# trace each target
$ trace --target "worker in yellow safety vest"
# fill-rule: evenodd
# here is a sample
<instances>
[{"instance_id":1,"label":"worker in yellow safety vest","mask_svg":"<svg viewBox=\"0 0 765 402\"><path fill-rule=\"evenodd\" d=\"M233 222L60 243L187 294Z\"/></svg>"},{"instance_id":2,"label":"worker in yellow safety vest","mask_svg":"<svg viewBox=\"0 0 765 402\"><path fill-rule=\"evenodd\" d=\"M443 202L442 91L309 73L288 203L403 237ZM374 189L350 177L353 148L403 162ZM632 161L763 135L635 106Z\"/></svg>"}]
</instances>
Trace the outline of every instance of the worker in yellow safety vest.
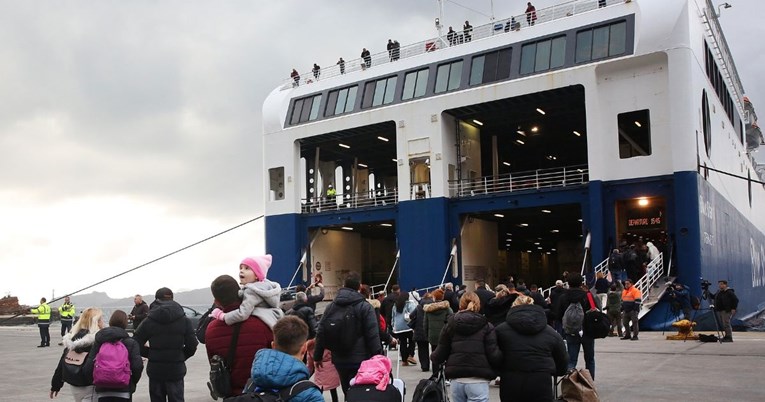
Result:
<instances>
[{"instance_id":1,"label":"worker in yellow safety vest","mask_svg":"<svg viewBox=\"0 0 765 402\"><path fill-rule=\"evenodd\" d=\"M49 329L50 321L51 309L47 302L46 298L42 297L40 301L40 305L37 307L30 310L31 313L37 315L37 322L41 338L41 343L38 347L50 347L50 338Z\"/></svg>"},{"instance_id":2,"label":"worker in yellow safety vest","mask_svg":"<svg viewBox=\"0 0 765 402\"><path fill-rule=\"evenodd\" d=\"M64 299L64 303L58 308L60 314L61 328L61 337L63 338L66 333L70 331L72 327L74 319L75 313L75 307L70 301L70 297L66 296ZM58 343L58 345L63 345L63 341Z\"/></svg>"}]
</instances>

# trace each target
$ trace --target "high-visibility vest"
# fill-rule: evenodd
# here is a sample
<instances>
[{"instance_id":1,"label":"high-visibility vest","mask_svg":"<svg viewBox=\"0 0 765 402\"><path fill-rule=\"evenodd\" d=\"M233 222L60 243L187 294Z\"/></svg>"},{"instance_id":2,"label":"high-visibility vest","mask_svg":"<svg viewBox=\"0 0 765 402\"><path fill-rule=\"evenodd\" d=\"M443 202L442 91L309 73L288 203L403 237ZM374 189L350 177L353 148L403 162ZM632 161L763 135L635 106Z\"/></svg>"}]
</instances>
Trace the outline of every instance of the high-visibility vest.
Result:
<instances>
[{"instance_id":1,"label":"high-visibility vest","mask_svg":"<svg viewBox=\"0 0 765 402\"><path fill-rule=\"evenodd\" d=\"M69 320L73 319L76 310L74 305L70 303L64 303L58 308L59 314L60 312L61 319L68 320Z\"/></svg>"},{"instance_id":2,"label":"high-visibility vest","mask_svg":"<svg viewBox=\"0 0 765 402\"><path fill-rule=\"evenodd\" d=\"M43 303L36 308L30 310L33 314L37 314L38 323L48 323L50 320L51 309L47 303Z\"/></svg>"}]
</instances>

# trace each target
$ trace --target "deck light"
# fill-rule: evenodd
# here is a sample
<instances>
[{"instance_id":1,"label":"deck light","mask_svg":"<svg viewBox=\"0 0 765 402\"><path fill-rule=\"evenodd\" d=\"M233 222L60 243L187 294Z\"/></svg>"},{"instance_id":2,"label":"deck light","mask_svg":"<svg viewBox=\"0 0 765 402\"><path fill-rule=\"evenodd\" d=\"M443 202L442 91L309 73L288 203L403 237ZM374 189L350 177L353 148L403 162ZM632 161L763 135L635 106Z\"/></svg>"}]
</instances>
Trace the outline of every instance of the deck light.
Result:
<instances>
[{"instance_id":1,"label":"deck light","mask_svg":"<svg viewBox=\"0 0 765 402\"><path fill-rule=\"evenodd\" d=\"M337 144L341 147L348 149L350 149L350 146L342 143Z\"/></svg>"},{"instance_id":2,"label":"deck light","mask_svg":"<svg viewBox=\"0 0 765 402\"><path fill-rule=\"evenodd\" d=\"M519 139L515 141L519 144L522 145L526 144L521 140Z\"/></svg>"},{"instance_id":3,"label":"deck light","mask_svg":"<svg viewBox=\"0 0 765 402\"><path fill-rule=\"evenodd\" d=\"M559 233L559 230L558 229L555 229L551 230L551 233Z\"/></svg>"},{"instance_id":4,"label":"deck light","mask_svg":"<svg viewBox=\"0 0 765 402\"><path fill-rule=\"evenodd\" d=\"M358 166L366 168L368 167L367 165L362 163L358 163Z\"/></svg>"},{"instance_id":5,"label":"deck light","mask_svg":"<svg viewBox=\"0 0 765 402\"><path fill-rule=\"evenodd\" d=\"M536 126L534 126L531 128L531 132L535 133L539 131L539 128Z\"/></svg>"},{"instance_id":6,"label":"deck light","mask_svg":"<svg viewBox=\"0 0 765 402\"><path fill-rule=\"evenodd\" d=\"M380 140L385 142L389 142L389 139L381 136L376 137L379 139L380 139Z\"/></svg>"},{"instance_id":7,"label":"deck light","mask_svg":"<svg viewBox=\"0 0 765 402\"><path fill-rule=\"evenodd\" d=\"M553 252L556 251L556 248L551 248L551 252L552 250Z\"/></svg>"},{"instance_id":8,"label":"deck light","mask_svg":"<svg viewBox=\"0 0 765 402\"><path fill-rule=\"evenodd\" d=\"M485 124L480 121L473 119L472 121L476 124L482 126Z\"/></svg>"},{"instance_id":9,"label":"deck light","mask_svg":"<svg viewBox=\"0 0 765 402\"><path fill-rule=\"evenodd\" d=\"M541 212L549 214L551 213L551 210L550 210L545 209L541 210Z\"/></svg>"},{"instance_id":10,"label":"deck light","mask_svg":"<svg viewBox=\"0 0 765 402\"><path fill-rule=\"evenodd\" d=\"M649 200L645 197L642 197L638 198L638 205L644 207L648 205L649 205Z\"/></svg>"},{"instance_id":11,"label":"deck light","mask_svg":"<svg viewBox=\"0 0 765 402\"><path fill-rule=\"evenodd\" d=\"M526 136L526 135L525 131L521 130L517 130L516 132L520 135L525 136Z\"/></svg>"},{"instance_id":12,"label":"deck light","mask_svg":"<svg viewBox=\"0 0 765 402\"><path fill-rule=\"evenodd\" d=\"M581 133L577 132L579 131L574 130L573 133L574 134L577 136L581 136Z\"/></svg>"},{"instance_id":13,"label":"deck light","mask_svg":"<svg viewBox=\"0 0 765 402\"><path fill-rule=\"evenodd\" d=\"M383 223L379 226L390 227L394 226L393 225L389 223Z\"/></svg>"},{"instance_id":14,"label":"deck light","mask_svg":"<svg viewBox=\"0 0 765 402\"><path fill-rule=\"evenodd\" d=\"M540 245L540 243L539 242L535 242L534 245Z\"/></svg>"},{"instance_id":15,"label":"deck light","mask_svg":"<svg viewBox=\"0 0 765 402\"><path fill-rule=\"evenodd\" d=\"M396 163L399 161L396 159L392 159L393 162Z\"/></svg>"},{"instance_id":16,"label":"deck light","mask_svg":"<svg viewBox=\"0 0 765 402\"><path fill-rule=\"evenodd\" d=\"M641 123L639 121L635 121L634 124L638 127L642 127Z\"/></svg>"},{"instance_id":17,"label":"deck light","mask_svg":"<svg viewBox=\"0 0 765 402\"><path fill-rule=\"evenodd\" d=\"M511 165L510 163L505 161L504 163L503 161L503 165L507 166L511 166Z\"/></svg>"},{"instance_id":18,"label":"deck light","mask_svg":"<svg viewBox=\"0 0 765 402\"><path fill-rule=\"evenodd\" d=\"M530 225L526 223L522 223L518 226L524 227L528 227Z\"/></svg>"},{"instance_id":19,"label":"deck light","mask_svg":"<svg viewBox=\"0 0 765 402\"><path fill-rule=\"evenodd\" d=\"M540 108L536 108L536 111L541 114L544 115L546 114L545 111Z\"/></svg>"},{"instance_id":20,"label":"deck light","mask_svg":"<svg viewBox=\"0 0 765 402\"><path fill-rule=\"evenodd\" d=\"M342 227L343 230L353 231L354 229L351 227Z\"/></svg>"},{"instance_id":21,"label":"deck light","mask_svg":"<svg viewBox=\"0 0 765 402\"><path fill-rule=\"evenodd\" d=\"M504 215L502 214L494 214L494 216L500 218L504 218Z\"/></svg>"},{"instance_id":22,"label":"deck light","mask_svg":"<svg viewBox=\"0 0 765 402\"><path fill-rule=\"evenodd\" d=\"M579 220L578 218L578 222L582 222L582 221L581 217Z\"/></svg>"}]
</instances>

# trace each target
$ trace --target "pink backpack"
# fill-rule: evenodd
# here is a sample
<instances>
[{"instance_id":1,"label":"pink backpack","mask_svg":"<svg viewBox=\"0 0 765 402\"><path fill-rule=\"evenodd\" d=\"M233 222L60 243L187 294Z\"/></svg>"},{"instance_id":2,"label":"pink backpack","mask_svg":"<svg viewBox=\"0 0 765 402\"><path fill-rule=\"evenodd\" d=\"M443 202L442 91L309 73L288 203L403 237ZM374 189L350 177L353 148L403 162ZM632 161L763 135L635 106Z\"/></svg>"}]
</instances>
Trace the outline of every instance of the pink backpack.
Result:
<instances>
[{"instance_id":1,"label":"pink backpack","mask_svg":"<svg viewBox=\"0 0 765 402\"><path fill-rule=\"evenodd\" d=\"M111 388L126 388L130 384L131 370L128 351L125 345L120 341L108 342L102 344L95 358L95 362L93 372L93 383L96 387Z\"/></svg>"}]
</instances>

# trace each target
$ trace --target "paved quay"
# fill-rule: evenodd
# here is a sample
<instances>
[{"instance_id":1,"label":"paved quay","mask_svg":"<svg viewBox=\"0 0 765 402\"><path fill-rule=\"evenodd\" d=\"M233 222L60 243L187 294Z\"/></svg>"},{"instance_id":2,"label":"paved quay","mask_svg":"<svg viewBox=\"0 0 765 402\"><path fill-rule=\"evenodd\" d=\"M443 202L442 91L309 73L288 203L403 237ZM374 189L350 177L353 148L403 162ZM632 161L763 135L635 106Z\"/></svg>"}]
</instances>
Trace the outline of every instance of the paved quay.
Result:
<instances>
[{"instance_id":1,"label":"paved quay","mask_svg":"<svg viewBox=\"0 0 765 402\"><path fill-rule=\"evenodd\" d=\"M638 342L622 341L617 338L608 338L596 341L596 383L602 401L765 401L765 387L761 386L765 364L765 332L734 333L735 343L702 343L695 341L666 341L661 332L641 332ZM39 338L37 327L0 327L0 354L2 361L0 368L0 401L49 401L50 380L63 348L54 344L58 342L58 327L51 328L54 345L48 348L36 348ZM186 401L212 401L205 385L209 369L203 344L199 346L198 353L187 362L188 372L186 379ZM410 401L417 382L424 377L418 366L401 366L400 377L406 382L407 392L406 401ZM144 374L133 400L139 402L148 401L148 380ZM69 389L66 385L59 394L57 400L72 401ZM499 401L498 387L491 386L490 401ZM329 393L325 392L325 400L330 401ZM583 355L578 362L583 366Z\"/></svg>"}]
</instances>

